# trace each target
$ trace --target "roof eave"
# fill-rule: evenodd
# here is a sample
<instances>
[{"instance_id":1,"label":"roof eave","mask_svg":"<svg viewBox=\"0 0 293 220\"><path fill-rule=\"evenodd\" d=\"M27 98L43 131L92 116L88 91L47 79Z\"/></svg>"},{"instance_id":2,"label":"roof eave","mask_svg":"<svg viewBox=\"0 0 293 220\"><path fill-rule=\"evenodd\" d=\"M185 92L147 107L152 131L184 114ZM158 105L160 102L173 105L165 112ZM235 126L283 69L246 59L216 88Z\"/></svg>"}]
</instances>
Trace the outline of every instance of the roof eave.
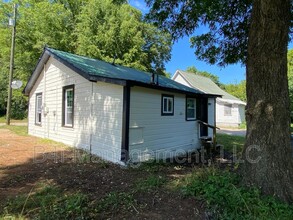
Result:
<instances>
[{"instance_id":1,"label":"roof eave","mask_svg":"<svg viewBox=\"0 0 293 220\"><path fill-rule=\"evenodd\" d=\"M77 73L88 80L93 82L97 82L97 81L109 83L125 86L123 85L126 85L126 80L121 79L117 79L108 77L92 75L93 74L84 71L80 69L73 64L63 59L57 55L51 52L50 51L51 56L63 64Z\"/></svg>"},{"instance_id":2,"label":"roof eave","mask_svg":"<svg viewBox=\"0 0 293 220\"><path fill-rule=\"evenodd\" d=\"M26 86L23 91L24 94L28 96L30 92L38 78L44 66L49 59L51 57L52 57L60 62L64 65L71 69L88 80L93 82L97 82L99 81L123 86L127 85L134 86L138 86L155 89L172 92L184 94L196 97L207 97L214 98L221 97L220 95L216 95L212 94L202 93L187 91L175 88L165 87L157 84L153 84L142 82L131 80L121 79L117 79L108 77L92 75L92 74L84 71L80 69L73 64L63 59L49 50L48 48L45 48L28 82Z\"/></svg>"},{"instance_id":3,"label":"roof eave","mask_svg":"<svg viewBox=\"0 0 293 220\"><path fill-rule=\"evenodd\" d=\"M34 84L37 80L39 76L39 75L43 68L45 64L49 59L50 55L50 53L45 49L40 57L38 62L35 68L26 85L22 92L24 95L29 96L29 94L34 85Z\"/></svg>"},{"instance_id":4,"label":"roof eave","mask_svg":"<svg viewBox=\"0 0 293 220\"><path fill-rule=\"evenodd\" d=\"M63 59L46 48L45 48L41 56L40 57L38 62L33 72L33 73L29 79L28 82L23 91L24 95L29 96L29 94L33 86L40 74L44 65L48 61L50 57L52 57L57 60L61 63L74 71L83 77L90 81L94 81L95 82L99 81L104 82L121 85L126 85L126 80L109 78L107 77L103 77L92 75L83 71L72 64Z\"/></svg>"}]
</instances>

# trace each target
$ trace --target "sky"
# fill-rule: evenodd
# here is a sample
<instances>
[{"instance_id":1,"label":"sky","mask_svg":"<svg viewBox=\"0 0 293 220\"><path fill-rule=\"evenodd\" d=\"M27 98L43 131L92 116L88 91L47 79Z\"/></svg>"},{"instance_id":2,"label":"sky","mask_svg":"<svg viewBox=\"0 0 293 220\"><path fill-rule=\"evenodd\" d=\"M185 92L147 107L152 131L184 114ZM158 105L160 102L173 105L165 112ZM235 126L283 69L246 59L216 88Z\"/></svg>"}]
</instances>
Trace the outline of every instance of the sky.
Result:
<instances>
[{"instance_id":1,"label":"sky","mask_svg":"<svg viewBox=\"0 0 293 220\"><path fill-rule=\"evenodd\" d=\"M169 73L174 74L177 69L184 70L191 66L195 66L198 70L202 71L206 71L218 76L221 83L227 84L232 83L239 83L240 81L245 79L245 67L240 64L228 65L224 68L216 65L211 65L197 59L194 53L194 49L190 48L189 37L185 37L175 42L172 48L172 52L171 60L165 64L166 70ZM148 9L143 0L129 0L129 4L133 6L142 11L143 14L147 13ZM288 48L293 50L293 42L291 42Z\"/></svg>"}]
</instances>

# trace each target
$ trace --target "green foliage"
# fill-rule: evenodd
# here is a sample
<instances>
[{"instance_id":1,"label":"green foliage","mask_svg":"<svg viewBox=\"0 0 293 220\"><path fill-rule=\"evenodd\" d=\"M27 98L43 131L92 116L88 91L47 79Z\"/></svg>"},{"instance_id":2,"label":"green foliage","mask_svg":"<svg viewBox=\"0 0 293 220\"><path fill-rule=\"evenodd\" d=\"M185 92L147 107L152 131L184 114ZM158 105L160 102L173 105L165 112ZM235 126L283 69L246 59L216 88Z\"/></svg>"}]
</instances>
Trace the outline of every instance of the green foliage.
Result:
<instances>
[{"instance_id":1,"label":"green foliage","mask_svg":"<svg viewBox=\"0 0 293 220\"><path fill-rule=\"evenodd\" d=\"M195 68L197 67L191 66L189 67L187 67L186 71L191 73L195 73L195 74L203 76L209 78L215 83L219 86L221 86L222 85L219 80L219 77L213 74L206 71L200 71Z\"/></svg>"},{"instance_id":2,"label":"green foliage","mask_svg":"<svg viewBox=\"0 0 293 220\"><path fill-rule=\"evenodd\" d=\"M28 122L27 118L25 118L21 120L11 120L12 123L16 123L14 122L19 123L27 123ZM0 116L0 123L6 123L6 116L2 116L1 118Z\"/></svg>"},{"instance_id":3,"label":"green foliage","mask_svg":"<svg viewBox=\"0 0 293 220\"><path fill-rule=\"evenodd\" d=\"M213 219L287 219L291 219L293 215L293 206L282 203L272 197L264 197L257 188L245 188L240 185L240 178L236 174L226 171L221 171L211 168L213 169L207 169L197 170L183 180L182 187L183 194L186 196L194 196L198 198L204 199L207 203L211 215Z\"/></svg>"},{"instance_id":4,"label":"green foliage","mask_svg":"<svg viewBox=\"0 0 293 220\"><path fill-rule=\"evenodd\" d=\"M111 192L104 198L99 202L98 207L98 211L102 211L109 210L113 212L114 211L121 208L126 209L127 209L131 208L134 203L135 205L135 201L132 195L128 193L120 192Z\"/></svg>"},{"instance_id":5,"label":"green foliage","mask_svg":"<svg viewBox=\"0 0 293 220\"><path fill-rule=\"evenodd\" d=\"M239 126L238 128L241 129L246 129L247 127L247 126L246 122L242 122Z\"/></svg>"},{"instance_id":6,"label":"green foliage","mask_svg":"<svg viewBox=\"0 0 293 220\"><path fill-rule=\"evenodd\" d=\"M88 56L110 62L116 57L116 63L143 70L163 74L165 69L164 63L170 59L171 41L170 35L166 32L160 31L152 25L143 21L141 12L129 5L126 1L120 0L115 1L109 0L104 1L100 0L55 0L51 1L43 0L24 0L19 3L16 30L17 28L16 39L15 58L14 79L22 80L24 83L23 87L17 90L13 90L12 111L12 117L16 119L21 119L26 116L27 100L21 93L35 66L45 46L47 45L56 49ZM12 12L13 6L11 1L0 1L0 8L0 116L5 114L6 109L10 53L11 37L11 27L8 27L8 19Z\"/></svg>"},{"instance_id":7,"label":"green foliage","mask_svg":"<svg viewBox=\"0 0 293 220\"><path fill-rule=\"evenodd\" d=\"M25 218L31 217L41 219L85 219L89 218L90 210L88 206L88 197L80 193L68 194L63 193L60 189L54 186L46 185L35 191L36 192L25 195L20 196L15 199L11 199L6 205L2 214L1 218L7 218L10 216L16 216L20 217Z\"/></svg>"},{"instance_id":8,"label":"green foliage","mask_svg":"<svg viewBox=\"0 0 293 220\"><path fill-rule=\"evenodd\" d=\"M247 101L246 94L246 80L242 80L241 82L237 84L238 83L232 84L226 84L222 86L225 91L245 102Z\"/></svg>"},{"instance_id":9,"label":"green foliage","mask_svg":"<svg viewBox=\"0 0 293 220\"><path fill-rule=\"evenodd\" d=\"M137 165L139 170L144 171L151 173L156 173L160 171L165 168L168 164L162 160L150 160L145 162L144 162Z\"/></svg>"},{"instance_id":10,"label":"green foliage","mask_svg":"<svg viewBox=\"0 0 293 220\"><path fill-rule=\"evenodd\" d=\"M73 26L70 17L70 11L66 11L63 5L46 1L32 1L29 0L20 2L18 9L17 25L14 72L14 79L22 80L24 85L19 90L13 90L12 107L12 118L19 119L23 119L27 114L27 97L24 97L21 93L28 79L34 68L43 48L46 44L64 50L70 51L71 49L70 43L72 42L71 34ZM0 29L1 33L0 40L0 63L2 64L0 68L0 113L5 113L7 96L9 65L11 33L11 28L7 28L8 16L12 10L12 3L10 2L6 3L2 2L0 4Z\"/></svg>"},{"instance_id":11,"label":"green foliage","mask_svg":"<svg viewBox=\"0 0 293 220\"><path fill-rule=\"evenodd\" d=\"M0 126L0 129L8 129L18 135L23 136L27 136L28 134L27 126L21 126L7 125L3 125L5 126Z\"/></svg>"},{"instance_id":12,"label":"green foliage","mask_svg":"<svg viewBox=\"0 0 293 220\"><path fill-rule=\"evenodd\" d=\"M166 181L167 180L163 177L158 175L152 175L146 178L147 179L142 179L138 180L136 184L136 188L140 191L145 191L155 189L160 187L164 185Z\"/></svg>"},{"instance_id":13,"label":"green foliage","mask_svg":"<svg viewBox=\"0 0 293 220\"><path fill-rule=\"evenodd\" d=\"M245 141L245 137L239 136L230 135L224 134L217 134L217 143L223 146L225 150L230 152L231 153L236 152L240 154L242 151Z\"/></svg>"},{"instance_id":14,"label":"green foliage","mask_svg":"<svg viewBox=\"0 0 293 220\"><path fill-rule=\"evenodd\" d=\"M217 63L219 65L223 66L229 64L240 62L245 63L247 55L248 30L250 23L250 17L252 5L252 1L250 0L237 1L217 0L205 0L191 1L179 0L175 1L163 0L147 0L148 5L152 7L147 17L148 19L154 22L161 27L171 31L173 38L177 39L185 35L192 36L190 40L192 46L195 50L195 54L197 58L213 64ZM208 30L201 34L196 33L199 26L203 26Z\"/></svg>"},{"instance_id":15,"label":"green foliage","mask_svg":"<svg viewBox=\"0 0 293 220\"><path fill-rule=\"evenodd\" d=\"M127 4L113 4L111 0L90 0L83 8L77 19L77 23L75 33L77 40L75 44L76 50L78 54L84 55L100 59L109 62L113 62L115 58L115 63L136 68L141 70L163 74L164 69L164 62L170 60L171 41L170 37L167 33L160 31L152 25L143 22L141 12Z\"/></svg>"}]
</instances>

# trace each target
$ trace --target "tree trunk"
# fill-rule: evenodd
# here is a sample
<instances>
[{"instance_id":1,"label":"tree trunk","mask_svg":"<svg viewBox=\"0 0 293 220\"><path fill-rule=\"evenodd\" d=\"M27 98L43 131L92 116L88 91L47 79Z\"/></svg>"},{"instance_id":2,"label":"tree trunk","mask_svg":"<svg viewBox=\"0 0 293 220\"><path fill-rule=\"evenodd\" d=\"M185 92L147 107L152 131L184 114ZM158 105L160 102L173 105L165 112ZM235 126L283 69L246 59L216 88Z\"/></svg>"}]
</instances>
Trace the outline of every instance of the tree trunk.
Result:
<instances>
[{"instance_id":1,"label":"tree trunk","mask_svg":"<svg viewBox=\"0 0 293 220\"><path fill-rule=\"evenodd\" d=\"M293 159L292 148L290 145L290 117L288 87L287 70L287 50L290 20L291 19L290 0L254 0L253 5L248 44L247 77L247 109L246 113L247 129L246 143L244 148L243 155L244 163L240 165L240 169L243 176L243 182L247 185L260 187L263 193L276 196L282 200L288 202L293 202Z\"/></svg>"}]
</instances>

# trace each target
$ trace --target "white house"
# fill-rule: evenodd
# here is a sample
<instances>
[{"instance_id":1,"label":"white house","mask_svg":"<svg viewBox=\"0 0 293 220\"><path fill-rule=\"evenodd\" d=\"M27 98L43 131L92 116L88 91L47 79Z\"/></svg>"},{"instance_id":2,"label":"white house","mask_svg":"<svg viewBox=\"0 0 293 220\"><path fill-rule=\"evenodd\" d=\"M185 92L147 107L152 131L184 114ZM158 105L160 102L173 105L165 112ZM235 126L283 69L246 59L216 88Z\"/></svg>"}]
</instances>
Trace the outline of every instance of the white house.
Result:
<instances>
[{"instance_id":1,"label":"white house","mask_svg":"<svg viewBox=\"0 0 293 220\"><path fill-rule=\"evenodd\" d=\"M177 70L173 76L172 79L184 85L189 87L194 88L208 94L218 94L223 97L216 98L216 122L217 126L223 126L238 127L240 124L245 122L245 109L246 103L232 95L223 90L210 79L209 78L194 74L195 73L190 73L179 70Z\"/></svg>"},{"instance_id":2,"label":"white house","mask_svg":"<svg viewBox=\"0 0 293 220\"><path fill-rule=\"evenodd\" d=\"M130 68L68 53L46 47L23 92L29 97L28 134L61 142L68 145L84 149L107 160L114 162L142 161L152 158L166 158L175 156L189 151L193 151L200 146L199 136L208 134L198 130L197 116L214 115L213 108L201 108L201 103L210 103L213 107L216 96L204 93L200 91L183 85L165 77L140 71ZM214 124L211 118L207 123Z\"/></svg>"}]
</instances>

